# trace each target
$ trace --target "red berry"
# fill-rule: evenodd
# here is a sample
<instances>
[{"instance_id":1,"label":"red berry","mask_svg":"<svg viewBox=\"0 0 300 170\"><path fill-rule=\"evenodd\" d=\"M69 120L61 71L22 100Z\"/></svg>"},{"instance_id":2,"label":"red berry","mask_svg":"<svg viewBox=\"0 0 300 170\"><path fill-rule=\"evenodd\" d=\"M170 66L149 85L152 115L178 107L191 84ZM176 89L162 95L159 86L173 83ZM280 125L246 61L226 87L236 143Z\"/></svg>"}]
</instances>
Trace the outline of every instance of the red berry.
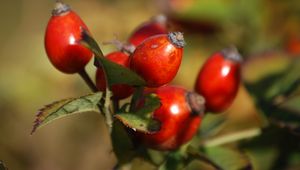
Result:
<instances>
[{"instance_id":1,"label":"red berry","mask_svg":"<svg viewBox=\"0 0 300 170\"><path fill-rule=\"evenodd\" d=\"M165 34L169 31L167 31L166 17L163 15L159 15L152 20L148 22L144 23L138 27L137 28L132 34L128 40L132 45L137 46L143 42L143 41L149 37L159 34Z\"/></svg>"},{"instance_id":2,"label":"red berry","mask_svg":"<svg viewBox=\"0 0 300 170\"><path fill-rule=\"evenodd\" d=\"M183 52L183 47L185 43L183 38L183 34L179 32L172 32L172 33L153 36L147 39L141 44L137 47L132 55L130 66L132 70L133 70L143 78L147 83L147 87L158 87L170 82L176 75L178 70L181 63Z\"/></svg>"},{"instance_id":3,"label":"red berry","mask_svg":"<svg viewBox=\"0 0 300 170\"><path fill-rule=\"evenodd\" d=\"M300 37L294 36L290 36L287 42L286 43L285 47L287 52L292 55L295 56L299 55L300 53Z\"/></svg>"},{"instance_id":4,"label":"red berry","mask_svg":"<svg viewBox=\"0 0 300 170\"><path fill-rule=\"evenodd\" d=\"M154 92L160 99L161 105L158 109L156 109L152 115L152 118L160 122L160 128L157 132L151 133L134 132L135 136L139 142L148 147L159 150L172 150L176 149L182 145L190 140L196 133L200 125L204 111L204 98L196 93L190 92L181 87L168 85L157 88Z\"/></svg>"},{"instance_id":5,"label":"red berry","mask_svg":"<svg viewBox=\"0 0 300 170\"><path fill-rule=\"evenodd\" d=\"M113 98L118 100L126 98L130 96L133 92L133 87L123 84L115 84L117 85L112 85L111 89L113 94ZM129 56L123 52L117 51L118 52L113 52L106 55L106 58L111 61L120 65L128 68L129 66ZM97 88L101 91L105 91L106 85L106 81L104 73L102 68L98 68L96 74L96 82Z\"/></svg>"},{"instance_id":6,"label":"red berry","mask_svg":"<svg viewBox=\"0 0 300 170\"><path fill-rule=\"evenodd\" d=\"M46 29L45 38L45 47L48 57L53 65L59 70L65 73L75 73L81 71L89 61L93 55L91 51L79 43L81 37L81 33L82 29L89 31L87 27L81 19L75 12L71 10L69 6L60 2L56 2L56 6L52 12L52 16L49 21Z\"/></svg>"},{"instance_id":7,"label":"red berry","mask_svg":"<svg viewBox=\"0 0 300 170\"><path fill-rule=\"evenodd\" d=\"M232 103L238 91L239 86L240 82L240 78L241 56L235 48L226 48L221 51L214 54L205 62L202 68L199 73L196 81L195 90L205 98L206 102L206 107L207 111L216 112L222 112L226 110Z\"/></svg>"}]
</instances>

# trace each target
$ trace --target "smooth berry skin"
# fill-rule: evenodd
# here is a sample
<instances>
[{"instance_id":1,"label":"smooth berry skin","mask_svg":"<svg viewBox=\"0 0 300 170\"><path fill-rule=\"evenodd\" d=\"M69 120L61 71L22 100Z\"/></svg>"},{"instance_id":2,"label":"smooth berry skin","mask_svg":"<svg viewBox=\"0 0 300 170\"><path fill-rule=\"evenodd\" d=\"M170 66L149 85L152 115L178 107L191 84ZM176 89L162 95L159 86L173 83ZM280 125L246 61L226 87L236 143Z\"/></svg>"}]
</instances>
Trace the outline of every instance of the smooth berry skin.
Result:
<instances>
[{"instance_id":1,"label":"smooth berry skin","mask_svg":"<svg viewBox=\"0 0 300 170\"><path fill-rule=\"evenodd\" d=\"M130 37L128 41L132 44L132 45L137 46L143 42L146 39L152 36L160 34L167 34L168 32L166 21L166 18L163 16L159 16L155 19L154 19L151 21L144 23L135 29Z\"/></svg>"},{"instance_id":2,"label":"smooth berry skin","mask_svg":"<svg viewBox=\"0 0 300 170\"><path fill-rule=\"evenodd\" d=\"M77 14L70 9L65 11L61 12L55 14L54 12L48 23L46 30L45 37L45 42L44 40L46 52L50 61L56 68L62 72L70 74L79 72L84 69L85 65L89 62L93 55L91 51L79 43L81 39L81 33L82 29L89 30L85 24ZM60 4L61 6L66 5L64 4Z\"/></svg>"},{"instance_id":3,"label":"smooth berry skin","mask_svg":"<svg viewBox=\"0 0 300 170\"><path fill-rule=\"evenodd\" d=\"M161 106L152 113L152 118L160 122L160 128L157 132L146 134L148 133L135 132L138 141L145 146L153 149L160 150L174 150L191 140L196 133L201 123L204 110L204 98L200 97L200 103L197 107L201 109L195 112L187 100L188 91L181 87L175 86L168 85L157 88L153 92L160 98Z\"/></svg>"},{"instance_id":4,"label":"smooth berry skin","mask_svg":"<svg viewBox=\"0 0 300 170\"><path fill-rule=\"evenodd\" d=\"M209 58L207 60L202 67L199 73L197 78L195 87L195 91L202 95L206 101L206 111L211 112L218 113L223 112L231 105L235 98L239 89L241 69L241 57L235 49L229 49L229 48L214 54Z\"/></svg>"},{"instance_id":5,"label":"smooth berry skin","mask_svg":"<svg viewBox=\"0 0 300 170\"><path fill-rule=\"evenodd\" d=\"M286 43L285 48L288 53L289 54L293 56L296 56L300 54L300 38L295 36L291 36Z\"/></svg>"},{"instance_id":6,"label":"smooth berry skin","mask_svg":"<svg viewBox=\"0 0 300 170\"><path fill-rule=\"evenodd\" d=\"M158 87L168 83L175 77L179 69L182 60L183 50L183 46L176 45L171 41L169 37L170 32L169 34L164 34L153 36L147 39L137 47L131 57L130 68L142 77L146 82L148 87Z\"/></svg>"},{"instance_id":7,"label":"smooth berry skin","mask_svg":"<svg viewBox=\"0 0 300 170\"><path fill-rule=\"evenodd\" d=\"M134 89L131 86L123 84L115 84L117 85L112 85L111 90L113 94L112 98L118 100L120 100L128 97L132 94ZM107 56L106 54L106 58L111 61L127 68L129 68L129 59L130 59L128 55L122 52L118 51L110 53ZM106 87L106 81L104 73L102 68L98 68L96 72L96 84L97 88L101 91L105 91Z\"/></svg>"}]
</instances>

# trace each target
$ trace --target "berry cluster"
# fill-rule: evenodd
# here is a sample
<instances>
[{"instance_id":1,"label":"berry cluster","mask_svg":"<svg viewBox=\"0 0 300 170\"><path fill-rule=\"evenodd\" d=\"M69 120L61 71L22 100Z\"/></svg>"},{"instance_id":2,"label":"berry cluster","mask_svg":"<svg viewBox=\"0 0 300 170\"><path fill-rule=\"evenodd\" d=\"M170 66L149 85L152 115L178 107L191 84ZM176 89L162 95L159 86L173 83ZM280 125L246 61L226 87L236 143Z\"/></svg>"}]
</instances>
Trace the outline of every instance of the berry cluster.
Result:
<instances>
[{"instance_id":1,"label":"berry cluster","mask_svg":"<svg viewBox=\"0 0 300 170\"><path fill-rule=\"evenodd\" d=\"M106 55L107 59L131 70L136 73L146 81L144 91L136 103L143 103L143 98L150 93L155 94L160 100L161 105L151 114L151 118L160 122L160 129L152 133L133 132L133 138L137 139L140 143L148 147L160 150L171 150L176 149L191 139L196 133L199 127L205 112L223 112L230 106L237 93L240 81L240 67L241 57L235 48L228 48L216 53L209 58L203 66L199 73L195 87L195 92L189 91L182 87L172 85L168 85L176 75L179 69L182 60L183 50L185 44L183 34L179 32L168 32L166 21L164 17L159 17L138 27L129 37L128 42L134 50L131 51L122 49L110 53ZM67 5L61 2L57 2L47 27L45 37L45 47L48 57L53 65L59 70L69 74L82 72L87 64L93 56L93 52L81 44L82 34L82 29L88 31L87 27L77 14ZM108 88L113 92L112 100L117 101L131 96L134 92L137 89L127 84L115 84ZM96 86L99 91L103 91L107 88L106 77L103 68L98 67L96 73ZM136 107L143 107L141 104Z\"/></svg>"}]
</instances>

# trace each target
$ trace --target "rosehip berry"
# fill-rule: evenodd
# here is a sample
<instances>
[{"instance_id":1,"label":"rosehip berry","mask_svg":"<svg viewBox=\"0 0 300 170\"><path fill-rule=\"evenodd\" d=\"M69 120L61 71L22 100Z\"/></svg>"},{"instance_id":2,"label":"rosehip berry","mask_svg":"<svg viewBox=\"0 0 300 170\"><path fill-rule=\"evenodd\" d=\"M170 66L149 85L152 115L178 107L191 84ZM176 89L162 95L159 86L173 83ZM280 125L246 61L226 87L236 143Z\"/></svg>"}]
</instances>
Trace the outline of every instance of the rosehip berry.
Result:
<instances>
[{"instance_id":1,"label":"rosehip berry","mask_svg":"<svg viewBox=\"0 0 300 170\"><path fill-rule=\"evenodd\" d=\"M207 111L216 112L222 112L226 110L232 103L238 91L239 86L240 82L240 76L241 72L240 68L242 59L236 48L226 48L221 51L214 54L205 62L199 73L196 81L195 90L205 98L206 102L206 107Z\"/></svg>"},{"instance_id":2,"label":"rosehip berry","mask_svg":"<svg viewBox=\"0 0 300 170\"><path fill-rule=\"evenodd\" d=\"M57 2L55 7L52 12L52 16L49 21L46 29L45 38L45 47L48 57L53 65L59 70L65 73L76 73L84 69L85 66L89 61L93 55L91 51L79 43L81 37L81 33L82 29L89 31L87 27L78 15L67 5L60 2Z\"/></svg>"},{"instance_id":3,"label":"rosehip berry","mask_svg":"<svg viewBox=\"0 0 300 170\"><path fill-rule=\"evenodd\" d=\"M130 65L131 69L141 76L147 83L147 87L158 87L168 83L174 78L178 70L181 63L183 52L183 47L185 43L184 41L183 34L179 32L171 32L173 33L157 35L148 38L136 48L132 56Z\"/></svg>"},{"instance_id":4,"label":"rosehip berry","mask_svg":"<svg viewBox=\"0 0 300 170\"><path fill-rule=\"evenodd\" d=\"M200 125L204 112L204 98L196 93L188 91L181 87L175 86L166 85L158 88L153 92L160 98L161 106L152 113L152 118L160 122L160 129L156 132L150 133L134 132L135 136L139 142L148 147L159 150L173 150L179 148L183 144L189 141L196 133Z\"/></svg>"},{"instance_id":5,"label":"rosehip berry","mask_svg":"<svg viewBox=\"0 0 300 170\"><path fill-rule=\"evenodd\" d=\"M287 52L292 55L295 56L300 54L300 37L298 36L299 37L295 36L291 36L286 43L286 47L285 47Z\"/></svg>"},{"instance_id":6,"label":"rosehip berry","mask_svg":"<svg viewBox=\"0 0 300 170\"><path fill-rule=\"evenodd\" d=\"M167 20L166 16L162 15L158 15L160 16L156 16L155 18L148 22L144 23L138 27L137 28L132 34L128 40L132 45L137 46L143 42L143 41L149 37L159 34L164 34L168 33L167 28Z\"/></svg>"},{"instance_id":7,"label":"rosehip berry","mask_svg":"<svg viewBox=\"0 0 300 170\"><path fill-rule=\"evenodd\" d=\"M123 84L115 84L117 85L112 85L111 89L113 94L112 98L119 100L122 99L129 97L133 92L133 87ZM117 51L118 52L113 52L106 55L106 58L111 61L120 65L128 68L129 66L129 56L123 52ZM106 81L104 73L102 68L98 68L96 74L96 84L97 88L101 91L105 91L106 87Z\"/></svg>"}]
</instances>

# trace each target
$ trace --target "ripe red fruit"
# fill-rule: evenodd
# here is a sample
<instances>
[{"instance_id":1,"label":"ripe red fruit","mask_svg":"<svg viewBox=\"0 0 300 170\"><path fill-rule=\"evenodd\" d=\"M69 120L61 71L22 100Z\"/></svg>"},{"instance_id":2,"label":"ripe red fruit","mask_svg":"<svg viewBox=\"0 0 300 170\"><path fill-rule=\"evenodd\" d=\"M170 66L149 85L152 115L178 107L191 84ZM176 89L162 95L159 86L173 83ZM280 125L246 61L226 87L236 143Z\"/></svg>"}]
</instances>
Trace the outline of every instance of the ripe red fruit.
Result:
<instances>
[{"instance_id":1,"label":"ripe red fruit","mask_svg":"<svg viewBox=\"0 0 300 170\"><path fill-rule=\"evenodd\" d=\"M153 36L147 39L137 47L132 55L131 61L130 65L131 69L141 76L147 83L147 87L158 87L170 82L176 75L182 60L184 41L183 34L179 32L172 32L172 33Z\"/></svg>"},{"instance_id":2,"label":"ripe red fruit","mask_svg":"<svg viewBox=\"0 0 300 170\"><path fill-rule=\"evenodd\" d=\"M112 85L111 89L113 94L112 98L115 99L119 100L122 99L129 97L133 92L133 87L123 84L115 84L117 85ZM118 52L113 52L106 55L106 58L111 61L128 68L129 66L129 56L123 52L117 51ZM102 68L98 68L96 74L96 84L97 88L101 91L105 91L106 85L106 81L104 73Z\"/></svg>"},{"instance_id":3,"label":"ripe red fruit","mask_svg":"<svg viewBox=\"0 0 300 170\"><path fill-rule=\"evenodd\" d=\"M295 36L290 36L286 43L285 47L287 52L292 55L295 56L299 55L300 53L300 37L298 36L299 37Z\"/></svg>"},{"instance_id":4,"label":"ripe red fruit","mask_svg":"<svg viewBox=\"0 0 300 170\"><path fill-rule=\"evenodd\" d=\"M132 44L132 45L137 46L143 42L143 41L149 37L159 34L165 34L168 32L167 27L167 20L166 16L162 15L158 15L160 16L157 16L153 19L152 20L142 24L133 32L128 41Z\"/></svg>"},{"instance_id":5,"label":"ripe red fruit","mask_svg":"<svg viewBox=\"0 0 300 170\"><path fill-rule=\"evenodd\" d=\"M69 6L60 2L57 2L55 7L52 12L52 16L49 21L46 29L45 38L45 47L48 57L53 65L59 70L65 73L76 73L84 69L85 66L89 61L93 55L91 51L79 43L81 37L81 33L82 29L89 31L87 27L81 19L75 12L71 10Z\"/></svg>"},{"instance_id":6,"label":"ripe red fruit","mask_svg":"<svg viewBox=\"0 0 300 170\"><path fill-rule=\"evenodd\" d=\"M199 73L196 81L195 90L205 98L206 102L206 107L207 111L216 112L222 112L226 110L232 103L238 91L239 86L240 82L240 76L241 72L240 68L242 59L236 48L226 48L221 51L214 54L205 62Z\"/></svg>"},{"instance_id":7,"label":"ripe red fruit","mask_svg":"<svg viewBox=\"0 0 300 170\"><path fill-rule=\"evenodd\" d=\"M204 111L204 102L205 102L203 97L193 92L190 92L181 87L168 85L157 88L154 92L159 98L162 105L152 113L152 118L160 122L160 129L156 132L147 134L140 132L133 132L138 141L139 142L148 147L159 150L173 150L179 148L183 144L189 141L196 133L200 125Z\"/></svg>"}]
</instances>

